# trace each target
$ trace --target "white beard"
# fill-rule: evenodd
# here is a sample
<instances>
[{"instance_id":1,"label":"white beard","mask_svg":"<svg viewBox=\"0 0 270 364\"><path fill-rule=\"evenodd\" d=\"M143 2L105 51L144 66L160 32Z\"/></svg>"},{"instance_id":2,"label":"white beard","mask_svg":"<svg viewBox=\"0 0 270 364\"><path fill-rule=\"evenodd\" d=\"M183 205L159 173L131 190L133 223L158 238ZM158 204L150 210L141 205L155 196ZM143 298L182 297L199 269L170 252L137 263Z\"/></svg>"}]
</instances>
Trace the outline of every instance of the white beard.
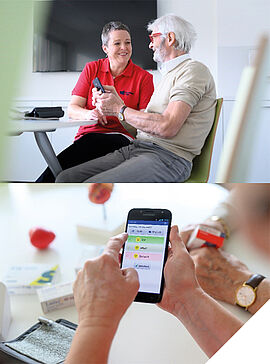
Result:
<instances>
[{"instance_id":1,"label":"white beard","mask_svg":"<svg viewBox=\"0 0 270 364\"><path fill-rule=\"evenodd\" d=\"M159 64L157 65L161 65L164 61L165 57L164 47L163 46L165 42L165 39L163 38L159 46L155 51L153 56L153 60Z\"/></svg>"}]
</instances>

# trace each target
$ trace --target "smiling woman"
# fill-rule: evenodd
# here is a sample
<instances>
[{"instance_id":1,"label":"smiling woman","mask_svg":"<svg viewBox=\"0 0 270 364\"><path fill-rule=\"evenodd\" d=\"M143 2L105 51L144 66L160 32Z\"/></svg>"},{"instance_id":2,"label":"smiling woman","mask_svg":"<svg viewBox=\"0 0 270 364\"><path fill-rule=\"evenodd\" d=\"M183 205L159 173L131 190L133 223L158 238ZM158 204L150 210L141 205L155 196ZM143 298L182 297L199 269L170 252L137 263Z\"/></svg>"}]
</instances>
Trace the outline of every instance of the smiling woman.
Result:
<instances>
[{"instance_id":1,"label":"smiling woman","mask_svg":"<svg viewBox=\"0 0 270 364\"><path fill-rule=\"evenodd\" d=\"M112 21L104 26L101 34L102 44L102 48L106 55L106 58L87 63L84 68L75 87L72 92L72 97L68 109L69 117L76 120L92 120L98 119L99 123L80 127L73 144L68 147L57 156L63 170L102 156L103 156L129 144L136 134L136 129L132 127L126 129L119 121L116 116L106 116L106 124L104 123L105 117L96 107L92 102L92 96L93 82L94 78L98 77L102 84L114 86L119 96L123 101L124 104L136 110L144 110L149 102L154 89L153 84L153 76L149 73L133 63L131 59L132 53L132 43L130 31L127 25L117 21ZM48 167L38 179L37 182L54 182L54 177Z\"/></svg>"}]
</instances>

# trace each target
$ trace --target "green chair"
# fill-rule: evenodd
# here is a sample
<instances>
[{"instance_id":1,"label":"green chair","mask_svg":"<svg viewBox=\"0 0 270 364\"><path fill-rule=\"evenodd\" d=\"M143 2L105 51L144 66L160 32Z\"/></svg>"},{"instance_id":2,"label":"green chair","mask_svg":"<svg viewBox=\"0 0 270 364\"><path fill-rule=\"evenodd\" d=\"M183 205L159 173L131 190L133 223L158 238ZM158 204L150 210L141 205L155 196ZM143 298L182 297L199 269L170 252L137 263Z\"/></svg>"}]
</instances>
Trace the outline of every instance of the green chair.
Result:
<instances>
[{"instance_id":1,"label":"green chair","mask_svg":"<svg viewBox=\"0 0 270 364\"><path fill-rule=\"evenodd\" d=\"M207 137L204 145L201 151L201 154L195 157L193 161L193 167L189 179L184 182L187 183L195 183L208 182L210 171L211 162L213 149L215 138L217 128L223 101L223 98L217 99L215 116L213 124L211 129Z\"/></svg>"}]
</instances>

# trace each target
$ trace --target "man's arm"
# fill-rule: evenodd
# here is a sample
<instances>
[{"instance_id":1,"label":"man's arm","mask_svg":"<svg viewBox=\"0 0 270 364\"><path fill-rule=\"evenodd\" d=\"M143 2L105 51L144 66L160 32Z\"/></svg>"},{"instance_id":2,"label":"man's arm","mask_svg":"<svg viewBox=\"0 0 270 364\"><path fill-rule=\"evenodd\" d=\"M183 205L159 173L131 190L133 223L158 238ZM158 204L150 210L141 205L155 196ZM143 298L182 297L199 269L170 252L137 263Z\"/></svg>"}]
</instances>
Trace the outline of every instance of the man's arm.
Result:
<instances>
[{"instance_id":1,"label":"man's arm","mask_svg":"<svg viewBox=\"0 0 270 364\"><path fill-rule=\"evenodd\" d=\"M178 133L189 114L192 108L186 103L182 101L174 101L169 103L163 114L153 113L147 113L140 111L138 111L128 107L124 112L126 122L137 129L162 138L172 138ZM115 89L111 86L104 86L106 90L106 93L101 95L96 95L95 105L100 112L105 115L112 115L117 116L121 108L124 104L118 95L115 94Z\"/></svg>"},{"instance_id":2,"label":"man's arm","mask_svg":"<svg viewBox=\"0 0 270 364\"><path fill-rule=\"evenodd\" d=\"M170 235L170 239L171 247L165 267L165 288L162 300L159 307L171 313L179 319L204 351L209 357L213 355L242 326L242 322L224 308L202 290L196 278L194 262L187 251L185 246L178 232L177 227L172 227Z\"/></svg>"},{"instance_id":3,"label":"man's arm","mask_svg":"<svg viewBox=\"0 0 270 364\"><path fill-rule=\"evenodd\" d=\"M183 101L173 101L175 102L170 102L163 114L153 113L146 113L128 108L124 111L126 122L140 130L153 135L163 138L171 138L175 136L179 131L187 118L191 110L191 107Z\"/></svg>"},{"instance_id":4,"label":"man's arm","mask_svg":"<svg viewBox=\"0 0 270 364\"><path fill-rule=\"evenodd\" d=\"M251 277L254 273L249 270L248 267L234 256L220 249L204 247L204 248L195 249L190 252L196 267L196 275L201 286L204 290L214 298L234 305L236 297L236 290L246 281ZM252 305L248 307L248 311L252 314L256 313L270 298L270 279L264 279L259 285L256 291L256 300Z\"/></svg>"}]
</instances>

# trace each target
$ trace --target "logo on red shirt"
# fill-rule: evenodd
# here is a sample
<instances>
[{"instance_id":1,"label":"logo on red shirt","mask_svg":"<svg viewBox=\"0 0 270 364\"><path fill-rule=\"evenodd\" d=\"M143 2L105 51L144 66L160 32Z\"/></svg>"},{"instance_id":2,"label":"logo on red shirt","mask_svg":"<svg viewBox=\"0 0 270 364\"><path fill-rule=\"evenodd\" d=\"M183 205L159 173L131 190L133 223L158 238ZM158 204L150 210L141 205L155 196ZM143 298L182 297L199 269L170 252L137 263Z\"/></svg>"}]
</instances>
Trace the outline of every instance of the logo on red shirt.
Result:
<instances>
[{"instance_id":1,"label":"logo on red shirt","mask_svg":"<svg viewBox=\"0 0 270 364\"><path fill-rule=\"evenodd\" d=\"M120 94L123 95L130 96L128 95L133 95L134 93L133 92L121 91L120 90Z\"/></svg>"}]
</instances>

